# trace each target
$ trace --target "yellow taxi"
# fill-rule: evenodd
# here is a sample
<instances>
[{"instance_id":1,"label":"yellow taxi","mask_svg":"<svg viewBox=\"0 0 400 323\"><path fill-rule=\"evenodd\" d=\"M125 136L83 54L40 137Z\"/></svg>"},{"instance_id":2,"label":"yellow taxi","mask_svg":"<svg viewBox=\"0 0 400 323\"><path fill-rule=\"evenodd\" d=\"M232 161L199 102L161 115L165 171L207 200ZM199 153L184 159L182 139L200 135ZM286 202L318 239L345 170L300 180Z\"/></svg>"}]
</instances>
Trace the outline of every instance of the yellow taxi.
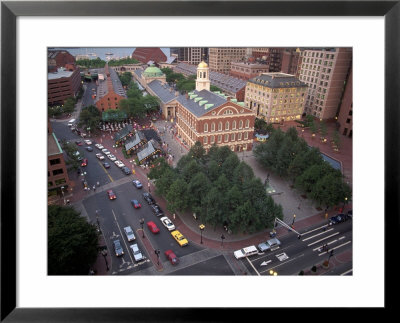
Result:
<instances>
[{"instance_id":1,"label":"yellow taxi","mask_svg":"<svg viewBox=\"0 0 400 323\"><path fill-rule=\"evenodd\" d=\"M172 230L171 234L176 241L178 242L181 247L188 245L188 240L177 230L173 231Z\"/></svg>"}]
</instances>

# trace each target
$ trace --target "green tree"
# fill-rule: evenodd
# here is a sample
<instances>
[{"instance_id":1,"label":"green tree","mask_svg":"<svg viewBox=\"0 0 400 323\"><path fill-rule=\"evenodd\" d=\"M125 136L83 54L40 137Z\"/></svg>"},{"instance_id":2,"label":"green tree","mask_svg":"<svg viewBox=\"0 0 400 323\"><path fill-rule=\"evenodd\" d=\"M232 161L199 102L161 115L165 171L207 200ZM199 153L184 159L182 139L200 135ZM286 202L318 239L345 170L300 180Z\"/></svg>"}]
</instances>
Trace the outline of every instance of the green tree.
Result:
<instances>
[{"instance_id":1,"label":"green tree","mask_svg":"<svg viewBox=\"0 0 400 323\"><path fill-rule=\"evenodd\" d=\"M320 179L326 175L333 171L333 169L330 165L325 162L321 164L319 164L313 165L309 167L299 176L295 179L295 187L300 189L307 193L312 192L313 188Z\"/></svg>"},{"instance_id":2,"label":"green tree","mask_svg":"<svg viewBox=\"0 0 400 323\"><path fill-rule=\"evenodd\" d=\"M91 267L97 259L98 251L98 234L95 225L89 224L79 213L70 207L65 207L50 205L48 207L48 275L87 275Z\"/></svg>"},{"instance_id":3,"label":"green tree","mask_svg":"<svg viewBox=\"0 0 400 323\"><path fill-rule=\"evenodd\" d=\"M64 105L63 109L65 113L70 113L74 112L75 108L75 103L76 103L74 98L73 97L69 97L64 101Z\"/></svg>"},{"instance_id":4,"label":"green tree","mask_svg":"<svg viewBox=\"0 0 400 323\"><path fill-rule=\"evenodd\" d=\"M195 143L190 149L188 153L189 157L190 156L199 162L204 162L205 154L205 150L202 145L199 141L196 141Z\"/></svg>"},{"instance_id":5,"label":"green tree","mask_svg":"<svg viewBox=\"0 0 400 323\"><path fill-rule=\"evenodd\" d=\"M351 197L351 190L349 186L345 183L343 181L342 177L332 171L317 181L311 192L311 197L321 205L328 207L336 205L344 201L346 196L349 200Z\"/></svg>"},{"instance_id":6,"label":"green tree","mask_svg":"<svg viewBox=\"0 0 400 323\"><path fill-rule=\"evenodd\" d=\"M81 127L88 128L88 127L93 131L95 131L100 123L101 119L100 113L96 106L91 105L91 106L86 107L82 108L79 118L79 123L77 124Z\"/></svg>"},{"instance_id":7,"label":"green tree","mask_svg":"<svg viewBox=\"0 0 400 323\"><path fill-rule=\"evenodd\" d=\"M153 163L154 167L150 169L150 173L149 171L148 176L150 179L154 179L157 180L162 177L165 172L169 171L173 171L170 165L168 165L168 164L164 158L159 158Z\"/></svg>"},{"instance_id":8,"label":"green tree","mask_svg":"<svg viewBox=\"0 0 400 323\"><path fill-rule=\"evenodd\" d=\"M122 85L124 86L128 86L132 81L132 73L130 72L126 72L122 73L119 77L120 80Z\"/></svg>"},{"instance_id":9,"label":"green tree","mask_svg":"<svg viewBox=\"0 0 400 323\"><path fill-rule=\"evenodd\" d=\"M208 191L210 190L211 184L207 177L204 173L200 172L195 174L192 178L187 186L187 199L189 200L189 204L192 208L200 207L204 204L204 200ZM195 212L199 214L199 211Z\"/></svg>"},{"instance_id":10,"label":"green tree","mask_svg":"<svg viewBox=\"0 0 400 323\"><path fill-rule=\"evenodd\" d=\"M289 166L288 173L291 178L294 179L299 176L309 167L316 164L320 164L324 161L320 153L319 148L313 147L309 149L308 148L304 151L298 153L292 161Z\"/></svg>"},{"instance_id":11,"label":"green tree","mask_svg":"<svg viewBox=\"0 0 400 323\"><path fill-rule=\"evenodd\" d=\"M182 179L178 177L172 184L169 188L167 195L166 193L167 202L168 200L167 209L172 213L174 213L178 211L183 211L188 208L187 190L187 186L186 182Z\"/></svg>"},{"instance_id":12,"label":"green tree","mask_svg":"<svg viewBox=\"0 0 400 323\"><path fill-rule=\"evenodd\" d=\"M172 183L174 182L176 178L176 174L172 169L168 168L166 168L164 173L163 174L156 182L156 194L159 195L166 196Z\"/></svg>"}]
</instances>

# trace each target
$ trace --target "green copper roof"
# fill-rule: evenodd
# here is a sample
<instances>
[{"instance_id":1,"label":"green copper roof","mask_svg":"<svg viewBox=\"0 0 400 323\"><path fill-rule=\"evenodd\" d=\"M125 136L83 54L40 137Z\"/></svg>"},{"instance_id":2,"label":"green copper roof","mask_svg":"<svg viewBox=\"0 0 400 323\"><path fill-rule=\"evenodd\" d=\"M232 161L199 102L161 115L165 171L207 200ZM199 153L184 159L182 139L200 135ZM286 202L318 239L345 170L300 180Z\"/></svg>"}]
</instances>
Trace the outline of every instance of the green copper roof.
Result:
<instances>
[{"instance_id":1,"label":"green copper roof","mask_svg":"<svg viewBox=\"0 0 400 323\"><path fill-rule=\"evenodd\" d=\"M146 76L151 76L149 77L156 76L162 76L164 75L162 71L158 68L154 66L150 66L142 73Z\"/></svg>"},{"instance_id":2,"label":"green copper roof","mask_svg":"<svg viewBox=\"0 0 400 323\"><path fill-rule=\"evenodd\" d=\"M208 109L214 106L214 104L205 104L205 109Z\"/></svg>"},{"instance_id":3,"label":"green copper roof","mask_svg":"<svg viewBox=\"0 0 400 323\"><path fill-rule=\"evenodd\" d=\"M197 97L193 100L196 102L197 102L203 99L202 97Z\"/></svg>"},{"instance_id":4,"label":"green copper roof","mask_svg":"<svg viewBox=\"0 0 400 323\"><path fill-rule=\"evenodd\" d=\"M203 100L199 102L200 107L201 106L208 102L207 100Z\"/></svg>"}]
</instances>

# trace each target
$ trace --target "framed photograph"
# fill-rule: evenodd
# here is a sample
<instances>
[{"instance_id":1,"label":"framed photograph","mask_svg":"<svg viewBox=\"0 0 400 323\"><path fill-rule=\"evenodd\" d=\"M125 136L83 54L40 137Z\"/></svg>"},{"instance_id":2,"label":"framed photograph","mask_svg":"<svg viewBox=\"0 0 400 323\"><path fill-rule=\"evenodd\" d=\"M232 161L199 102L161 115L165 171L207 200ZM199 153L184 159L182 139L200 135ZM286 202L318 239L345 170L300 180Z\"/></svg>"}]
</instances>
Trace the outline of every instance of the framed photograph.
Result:
<instances>
[{"instance_id":1,"label":"framed photograph","mask_svg":"<svg viewBox=\"0 0 400 323\"><path fill-rule=\"evenodd\" d=\"M400 5L398 1L73 1L4 1L1 5L2 44L1 49L1 140L1 179L1 319L7 322L39 321L72 322L98 321L103 322L233 321L241 310L251 309L266 315L269 308L332 307L388 307L390 302L386 286L390 273L389 263L395 252L392 246L393 228L398 228L399 102L399 37ZM241 48L292 48L294 56L297 48L318 52L318 48L344 48L351 51L349 64L352 68L354 123L352 158L354 225L347 238L353 244L352 267L338 274L300 275L259 274L269 263L264 261L256 265L246 257L253 251L241 249L246 261L241 262L243 270L236 268L236 261L225 262L232 275L222 274L217 262L204 264L211 274L188 274L138 275L122 266L111 266L107 253L103 254L108 272L103 275L48 274L48 170L48 89L49 79L58 79L54 74L68 71L50 70L48 52L68 48L76 56L100 55L95 49L104 48L101 59L111 62L114 56L131 56L136 48L159 48L158 55L164 55L163 49L191 47L202 48L230 47ZM186 93L167 89L160 70L168 66L153 67L154 55L137 77L137 83L152 93L174 96L181 106L193 107L190 99L205 111L223 103L205 94L209 85L209 65L203 61L200 51L191 74L197 74L196 91ZM121 121L103 124L101 140L113 142L112 151L104 152L106 160L97 161L107 175L107 160L114 172L120 167L112 157L123 144L127 151L141 151L149 139L140 136L133 146L125 146L140 124ZM82 144L95 150L86 154L95 154L99 148L88 142L92 128L79 129L74 115L64 120L63 126L80 136L72 144L77 147ZM147 158L153 159L164 151L171 165L174 157L162 139L148 155L134 159L127 169L128 175L141 165L146 171ZM102 87L92 84L93 75L84 72L79 78L94 104L101 110ZM148 115L150 125L158 125L157 116L173 124L177 113L172 106L160 105L160 110ZM158 228L167 232L171 223L154 219L155 224L139 222L134 235L157 233ZM98 217L97 207L85 205L91 223L99 229L101 220L118 223L118 211L112 211L109 218ZM147 256L157 269L161 260L173 266L179 256L163 251ZM141 179L137 182L129 181L129 190L154 192L154 184L149 177ZM199 223L199 212L190 220L198 224L200 243L207 240L207 231L213 228ZM88 196L104 188L91 177L85 188L85 175L82 181ZM148 90L146 82L141 83L142 71L148 79L159 80L162 88ZM192 138L177 126L176 137L184 148ZM105 200L118 198L119 192L110 184L103 196ZM114 78L107 68L96 71L96 80ZM159 138L166 138L173 127L154 127ZM243 162L247 148L232 145L232 149ZM110 253L122 248L112 240L104 242ZM244 90L242 99L220 96L239 109L238 101L245 101ZM133 232L122 225L121 236L129 242ZM225 235L215 243L220 247L229 242L229 227ZM146 199L141 198L128 204L135 211ZM284 246L280 246L282 251L276 262L297 260L286 258ZM91 161L83 157L78 166L81 173ZM68 192L62 191L61 202L69 203ZM212 140L227 141L234 137L218 136ZM221 123L221 131L237 126ZM307 74L300 74L299 84L307 81ZM207 133L212 131L212 123L201 128ZM273 80L260 78L257 87ZM201 251L194 250L192 254L201 258ZM204 145L211 144L211 137L203 141ZM129 256L135 255L135 250L128 248ZM153 209L160 219L162 210ZM295 215L290 230L295 231ZM177 243L181 242L179 235L173 235ZM254 253L262 254L263 250L255 248ZM274 114L276 123L284 122ZM146 108L151 109L151 101L146 102ZM111 228L109 235L118 236ZM128 177L118 173L122 181ZM256 107L252 100L248 107ZM248 126L243 118L243 129ZM175 222L175 213L169 218ZM259 105L257 114L263 113ZM315 234L326 234L324 230Z\"/></svg>"}]
</instances>

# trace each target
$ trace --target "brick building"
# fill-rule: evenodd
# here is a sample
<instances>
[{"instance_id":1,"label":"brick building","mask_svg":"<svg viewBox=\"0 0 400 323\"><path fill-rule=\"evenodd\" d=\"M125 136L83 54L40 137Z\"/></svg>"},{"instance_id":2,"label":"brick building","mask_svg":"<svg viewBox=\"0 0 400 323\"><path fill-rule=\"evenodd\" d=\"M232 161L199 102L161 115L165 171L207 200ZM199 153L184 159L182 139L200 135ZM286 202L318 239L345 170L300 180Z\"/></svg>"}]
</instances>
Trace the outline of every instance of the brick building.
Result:
<instances>
[{"instance_id":1,"label":"brick building","mask_svg":"<svg viewBox=\"0 0 400 323\"><path fill-rule=\"evenodd\" d=\"M185 62L189 64L193 64L197 65L202 61L208 61L208 48L204 47L180 47L175 49L175 53L178 55L177 57L178 62Z\"/></svg>"},{"instance_id":2,"label":"brick building","mask_svg":"<svg viewBox=\"0 0 400 323\"><path fill-rule=\"evenodd\" d=\"M208 63L210 70L216 72L224 74L229 74L231 70L231 62L235 61L239 61L243 60L246 56L246 47L220 47L218 48L209 48L209 63Z\"/></svg>"},{"instance_id":3,"label":"brick building","mask_svg":"<svg viewBox=\"0 0 400 323\"><path fill-rule=\"evenodd\" d=\"M252 56L257 59L260 60L264 61L269 67L269 72L279 72L281 71L282 61L282 56L283 48L253 48L252 51Z\"/></svg>"},{"instance_id":4,"label":"brick building","mask_svg":"<svg viewBox=\"0 0 400 323\"><path fill-rule=\"evenodd\" d=\"M350 69L350 73L346 82L344 93L340 107L338 116L339 130L340 133L345 136L352 137L352 107L353 103L352 96L352 69Z\"/></svg>"},{"instance_id":5,"label":"brick building","mask_svg":"<svg viewBox=\"0 0 400 323\"><path fill-rule=\"evenodd\" d=\"M293 48L286 48L288 49L284 49L282 53L282 57L281 72L284 73L293 75L298 76L297 73L299 64L300 56L300 50L298 47L297 49Z\"/></svg>"},{"instance_id":6,"label":"brick building","mask_svg":"<svg viewBox=\"0 0 400 323\"><path fill-rule=\"evenodd\" d=\"M255 116L253 111L242 104L224 96L210 91L207 88L210 82L208 78L208 66L203 62L199 64L196 82L196 90L184 95L180 95L176 97L177 104L176 111L177 120L176 121L177 132L179 137L190 146L194 145L196 141L199 141L207 151L212 145L223 146L228 146L233 151L252 150Z\"/></svg>"},{"instance_id":7,"label":"brick building","mask_svg":"<svg viewBox=\"0 0 400 323\"><path fill-rule=\"evenodd\" d=\"M164 62L167 60L167 56L164 53L160 48L152 47L146 48L142 47L144 48L136 48L132 54L132 58L136 59L141 62L145 64L146 64L150 61L156 62L156 63L160 62Z\"/></svg>"},{"instance_id":8,"label":"brick building","mask_svg":"<svg viewBox=\"0 0 400 323\"><path fill-rule=\"evenodd\" d=\"M305 97L307 93L307 85L303 82L299 81L295 76L283 73L263 73L261 75L249 80L246 87L246 93L245 104L248 108L253 110L257 116L268 122L277 122L295 120L300 120L304 110Z\"/></svg>"},{"instance_id":9,"label":"brick building","mask_svg":"<svg viewBox=\"0 0 400 323\"><path fill-rule=\"evenodd\" d=\"M67 65L69 65L69 67L74 66L76 65L76 61L74 57L68 51L64 50L48 50L48 66L49 72L52 71L57 71L58 68L63 67L63 69ZM71 68L65 68L68 70Z\"/></svg>"},{"instance_id":10,"label":"brick building","mask_svg":"<svg viewBox=\"0 0 400 323\"><path fill-rule=\"evenodd\" d=\"M68 71L63 68L58 68L57 72L52 72L48 73L48 105L62 105L67 98L71 97L75 97L78 93L81 86L81 77L79 67L73 71Z\"/></svg>"},{"instance_id":11,"label":"brick building","mask_svg":"<svg viewBox=\"0 0 400 323\"><path fill-rule=\"evenodd\" d=\"M53 132L49 120L48 122L48 159L48 190L49 196L59 194L57 195L66 194L71 188L71 183L69 179L65 162L62 149L59 143L57 138Z\"/></svg>"},{"instance_id":12,"label":"brick building","mask_svg":"<svg viewBox=\"0 0 400 323\"><path fill-rule=\"evenodd\" d=\"M230 75L237 78L244 80L247 80L256 76L258 76L262 73L266 73L269 72L269 65L252 62L232 62L231 64L231 68Z\"/></svg>"},{"instance_id":13,"label":"brick building","mask_svg":"<svg viewBox=\"0 0 400 323\"><path fill-rule=\"evenodd\" d=\"M301 51L301 63L299 69L299 79L308 85L309 89L306 99L305 108L305 112L319 119L329 119L337 117L344 91L344 86L347 79L352 62L352 48L307 48Z\"/></svg>"},{"instance_id":14,"label":"brick building","mask_svg":"<svg viewBox=\"0 0 400 323\"><path fill-rule=\"evenodd\" d=\"M127 98L125 92L118 76L116 72L106 64L104 70L105 70L106 80L99 80L99 81L95 103L96 107L102 112L111 109L118 109L120 101Z\"/></svg>"}]
</instances>

